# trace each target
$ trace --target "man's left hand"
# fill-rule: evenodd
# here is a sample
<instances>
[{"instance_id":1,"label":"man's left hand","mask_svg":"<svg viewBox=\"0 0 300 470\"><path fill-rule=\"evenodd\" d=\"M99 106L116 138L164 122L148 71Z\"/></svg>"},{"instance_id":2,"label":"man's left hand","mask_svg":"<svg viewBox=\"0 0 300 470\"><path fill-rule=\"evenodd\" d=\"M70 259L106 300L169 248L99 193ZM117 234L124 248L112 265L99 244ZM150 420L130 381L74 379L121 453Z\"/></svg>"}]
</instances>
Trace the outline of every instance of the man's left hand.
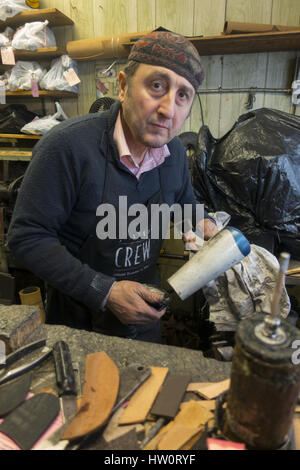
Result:
<instances>
[{"instance_id":1,"label":"man's left hand","mask_svg":"<svg viewBox=\"0 0 300 470\"><path fill-rule=\"evenodd\" d=\"M199 230L203 235L204 240L207 240L213 237L218 231L216 224L211 220L209 219L205 219L203 220L196 225ZM186 233L183 236L183 240L185 243L189 243L192 249L192 251L198 251L200 248L196 246L195 241L196 243L196 237L195 232L191 231Z\"/></svg>"}]
</instances>

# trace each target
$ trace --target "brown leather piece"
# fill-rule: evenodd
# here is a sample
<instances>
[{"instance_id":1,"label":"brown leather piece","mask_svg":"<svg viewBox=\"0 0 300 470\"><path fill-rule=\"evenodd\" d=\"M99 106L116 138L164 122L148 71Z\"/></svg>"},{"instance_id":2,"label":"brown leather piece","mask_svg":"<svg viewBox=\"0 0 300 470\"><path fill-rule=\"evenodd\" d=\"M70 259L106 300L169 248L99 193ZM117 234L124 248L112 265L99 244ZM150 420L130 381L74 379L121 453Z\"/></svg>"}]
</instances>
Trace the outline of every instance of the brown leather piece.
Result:
<instances>
[{"instance_id":1,"label":"brown leather piece","mask_svg":"<svg viewBox=\"0 0 300 470\"><path fill-rule=\"evenodd\" d=\"M118 395L119 385L119 371L115 364L104 351L89 354L86 359L86 363L85 380L83 392L80 402L81 406L78 412L64 433L61 439L73 440L91 433L95 431L103 425L109 417L115 404Z\"/></svg>"},{"instance_id":2,"label":"brown leather piece","mask_svg":"<svg viewBox=\"0 0 300 470\"><path fill-rule=\"evenodd\" d=\"M151 414L172 419L177 415L178 409L191 378L191 376L175 375L171 375L166 378L163 386L161 391L157 397L151 410Z\"/></svg>"}]
</instances>

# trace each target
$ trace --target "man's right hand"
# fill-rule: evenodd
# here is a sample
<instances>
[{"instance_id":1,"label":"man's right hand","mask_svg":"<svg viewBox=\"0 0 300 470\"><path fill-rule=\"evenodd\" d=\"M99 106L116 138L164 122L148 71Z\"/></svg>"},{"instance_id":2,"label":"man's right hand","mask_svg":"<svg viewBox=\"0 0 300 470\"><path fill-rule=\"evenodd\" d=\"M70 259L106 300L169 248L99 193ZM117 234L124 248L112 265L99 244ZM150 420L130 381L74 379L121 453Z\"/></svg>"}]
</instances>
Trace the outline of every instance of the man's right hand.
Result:
<instances>
[{"instance_id":1,"label":"man's right hand","mask_svg":"<svg viewBox=\"0 0 300 470\"><path fill-rule=\"evenodd\" d=\"M143 324L156 322L165 314L166 308L159 311L149 305L149 303L156 303L162 300L162 295L158 293L152 292L140 283L131 281L118 281L113 286L107 299L106 306L119 320L122 324Z\"/></svg>"}]
</instances>

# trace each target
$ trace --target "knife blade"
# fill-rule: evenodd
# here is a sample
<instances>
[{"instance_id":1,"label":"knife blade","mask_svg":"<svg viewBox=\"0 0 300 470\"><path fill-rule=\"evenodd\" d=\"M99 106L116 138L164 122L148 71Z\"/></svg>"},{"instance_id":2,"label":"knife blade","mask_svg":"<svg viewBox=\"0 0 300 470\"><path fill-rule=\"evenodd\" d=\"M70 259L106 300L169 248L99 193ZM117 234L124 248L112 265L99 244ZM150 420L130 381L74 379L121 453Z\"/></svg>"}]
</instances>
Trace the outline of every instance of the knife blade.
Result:
<instances>
[{"instance_id":1,"label":"knife blade","mask_svg":"<svg viewBox=\"0 0 300 470\"><path fill-rule=\"evenodd\" d=\"M9 371L0 377L0 385L31 370L38 365L43 361L51 354L52 350L48 347L44 347L42 350L43 354L38 357L38 358L27 364L20 366Z\"/></svg>"},{"instance_id":2,"label":"knife blade","mask_svg":"<svg viewBox=\"0 0 300 470\"><path fill-rule=\"evenodd\" d=\"M75 375L74 373L70 351L67 343L63 341L59 341L53 345L53 355L55 367L57 385L59 390L59 395L61 402L64 422L67 422L74 417L77 412L77 395Z\"/></svg>"}]
</instances>

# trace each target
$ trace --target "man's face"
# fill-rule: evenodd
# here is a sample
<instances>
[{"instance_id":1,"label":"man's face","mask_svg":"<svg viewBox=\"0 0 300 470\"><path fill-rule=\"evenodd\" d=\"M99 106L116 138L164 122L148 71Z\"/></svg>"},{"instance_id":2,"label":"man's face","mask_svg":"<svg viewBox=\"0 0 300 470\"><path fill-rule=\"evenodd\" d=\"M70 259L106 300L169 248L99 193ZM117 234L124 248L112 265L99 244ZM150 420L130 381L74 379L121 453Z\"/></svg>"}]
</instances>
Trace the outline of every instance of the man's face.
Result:
<instances>
[{"instance_id":1,"label":"man's face","mask_svg":"<svg viewBox=\"0 0 300 470\"><path fill-rule=\"evenodd\" d=\"M119 79L119 99L122 104L123 118L125 125L124 131L130 148L155 147L160 147L167 143L178 133L190 111L195 93L194 89L190 82L183 77L168 69L163 67L144 64L140 64L135 73L128 82L125 72L120 72Z\"/></svg>"}]
</instances>

